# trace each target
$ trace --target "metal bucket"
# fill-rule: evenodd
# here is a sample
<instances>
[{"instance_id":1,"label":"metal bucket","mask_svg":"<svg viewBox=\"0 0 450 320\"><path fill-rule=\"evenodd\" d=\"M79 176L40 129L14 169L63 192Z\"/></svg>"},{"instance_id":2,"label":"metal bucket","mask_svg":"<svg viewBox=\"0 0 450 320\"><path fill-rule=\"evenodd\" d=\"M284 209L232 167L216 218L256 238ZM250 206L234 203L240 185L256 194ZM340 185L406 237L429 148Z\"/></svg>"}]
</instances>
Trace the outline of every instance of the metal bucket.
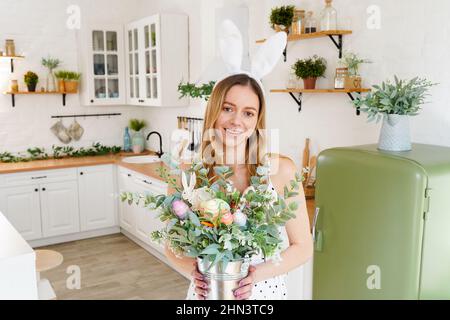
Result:
<instances>
[{"instance_id":1,"label":"metal bucket","mask_svg":"<svg viewBox=\"0 0 450 320\"><path fill-rule=\"evenodd\" d=\"M250 264L250 259L245 259L228 262L225 267L222 262L218 262L208 270L212 262L198 258L197 257L198 270L203 274L208 285L208 295L206 296L206 300L236 300L232 290L239 288L239 281L247 276Z\"/></svg>"}]
</instances>

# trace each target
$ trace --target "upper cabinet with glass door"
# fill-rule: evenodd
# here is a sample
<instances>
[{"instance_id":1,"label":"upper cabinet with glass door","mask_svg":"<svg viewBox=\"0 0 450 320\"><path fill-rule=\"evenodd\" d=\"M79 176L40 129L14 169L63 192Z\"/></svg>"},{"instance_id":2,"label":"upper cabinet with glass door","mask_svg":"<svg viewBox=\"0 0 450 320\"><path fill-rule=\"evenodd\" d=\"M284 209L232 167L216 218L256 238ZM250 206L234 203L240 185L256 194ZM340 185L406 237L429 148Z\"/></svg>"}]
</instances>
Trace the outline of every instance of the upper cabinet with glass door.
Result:
<instances>
[{"instance_id":1,"label":"upper cabinet with glass door","mask_svg":"<svg viewBox=\"0 0 450 320\"><path fill-rule=\"evenodd\" d=\"M126 29L127 44L126 49L126 67L127 103L132 105L153 106L188 106L188 99L179 99L178 84L188 79L188 16L178 14L158 14L130 23Z\"/></svg>"},{"instance_id":2,"label":"upper cabinet with glass door","mask_svg":"<svg viewBox=\"0 0 450 320\"><path fill-rule=\"evenodd\" d=\"M88 47L83 50L86 54L82 57L83 71L82 89L81 92L83 99L85 105L117 105L126 103L126 96L124 80L123 29L119 26L100 26L98 27L91 27L85 30L84 45Z\"/></svg>"}]
</instances>

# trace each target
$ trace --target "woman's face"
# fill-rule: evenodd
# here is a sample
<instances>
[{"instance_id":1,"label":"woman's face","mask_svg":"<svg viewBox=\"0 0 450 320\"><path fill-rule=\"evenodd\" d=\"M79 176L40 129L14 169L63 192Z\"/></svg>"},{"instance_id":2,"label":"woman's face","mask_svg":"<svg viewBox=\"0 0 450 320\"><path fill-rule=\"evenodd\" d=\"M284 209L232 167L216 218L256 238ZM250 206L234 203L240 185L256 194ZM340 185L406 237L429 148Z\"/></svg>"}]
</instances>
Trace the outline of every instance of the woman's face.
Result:
<instances>
[{"instance_id":1,"label":"woman's face","mask_svg":"<svg viewBox=\"0 0 450 320\"><path fill-rule=\"evenodd\" d=\"M225 96L225 100L220 114L213 128L219 131L219 140L227 147L234 147L243 144L252 134L256 128L259 111L259 99L256 93L249 86L237 85L233 85Z\"/></svg>"}]
</instances>

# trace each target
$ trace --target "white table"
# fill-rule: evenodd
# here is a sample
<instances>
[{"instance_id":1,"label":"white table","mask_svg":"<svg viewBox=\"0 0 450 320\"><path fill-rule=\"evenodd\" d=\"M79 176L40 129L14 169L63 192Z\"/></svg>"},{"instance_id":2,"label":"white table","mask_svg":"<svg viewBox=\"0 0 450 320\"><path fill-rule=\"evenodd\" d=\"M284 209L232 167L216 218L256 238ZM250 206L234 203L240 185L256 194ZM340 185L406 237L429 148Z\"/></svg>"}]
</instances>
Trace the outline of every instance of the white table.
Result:
<instances>
[{"instance_id":1,"label":"white table","mask_svg":"<svg viewBox=\"0 0 450 320\"><path fill-rule=\"evenodd\" d=\"M20 299L33 300L38 299L35 259L35 252L9 222L0 211L0 300L11 300Z\"/></svg>"}]
</instances>

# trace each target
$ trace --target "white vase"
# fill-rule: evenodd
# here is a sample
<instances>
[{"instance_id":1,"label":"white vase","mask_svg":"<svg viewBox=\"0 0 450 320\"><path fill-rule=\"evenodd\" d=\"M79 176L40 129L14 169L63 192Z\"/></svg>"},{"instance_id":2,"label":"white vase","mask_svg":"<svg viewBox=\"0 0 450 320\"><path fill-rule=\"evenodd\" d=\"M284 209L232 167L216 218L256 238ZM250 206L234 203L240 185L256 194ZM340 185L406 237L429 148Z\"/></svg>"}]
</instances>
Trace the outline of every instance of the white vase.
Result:
<instances>
[{"instance_id":1,"label":"white vase","mask_svg":"<svg viewBox=\"0 0 450 320\"><path fill-rule=\"evenodd\" d=\"M383 118L383 122L379 138L378 149L386 151L407 151L411 150L411 141L410 134L409 117L408 115L386 114Z\"/></svg>"}]
</instances>

